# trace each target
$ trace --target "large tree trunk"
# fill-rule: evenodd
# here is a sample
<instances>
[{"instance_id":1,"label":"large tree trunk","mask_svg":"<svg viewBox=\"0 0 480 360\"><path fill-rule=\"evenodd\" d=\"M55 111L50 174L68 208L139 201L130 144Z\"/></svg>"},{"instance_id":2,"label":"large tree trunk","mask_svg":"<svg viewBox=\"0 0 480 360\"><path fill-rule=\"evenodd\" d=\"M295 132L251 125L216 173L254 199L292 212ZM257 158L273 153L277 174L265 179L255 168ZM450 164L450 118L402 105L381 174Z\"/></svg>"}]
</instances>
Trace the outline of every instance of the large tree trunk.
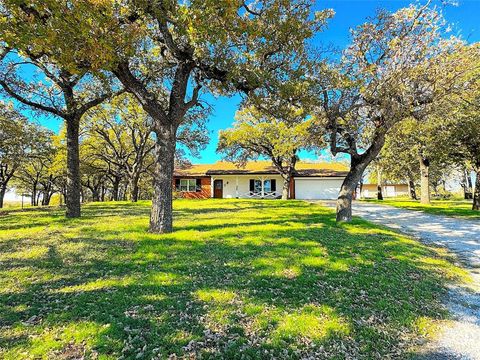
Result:
<instances>
[{"instance_id":1,"label":"large tree trunk","mask_svg":"<svg viewBox=\"0 0 480 360\"><path fill-rule=\"evenodd\" d=\"M6 192L7 186L6 182L5 184L0 185L0 208L3 208L4 204L4 199Z\"/></svg>"},{"instance_id":2,"label":"large tree trunk","mask_svg":"<svg viewBox=\"0 0 480 360\"><path fill-rule=\"evenodd\" d=\"M480 170L476 172L476 179L473 198L473 203L472 210L480 210Z\"/></svg>"},{"instance_id":3,"label":"large tree trunk","mask_svg":"<svg viewBox=\"0 0 480 360\"><path fill-rule=\"evenodd\" d=\"M430 194L429 171L429 160L421 155L419 155L419 159L421 178L421 201L419 201L423 204L430 204Z\"/></svg>"},{"instance_id":4,"label":"large tree trunk","mask_svg":"<svg viewBox=\"0 0 480 360\"><path fill-rule=\"evenodd\" d=\"M377 133L372 142L371 146L361 155L351 156L350 169L341 186L336 206L336 222L347 222L352 220L352 203L357 185L361 179L366 168L379 154L385 142L385 132L382 131Z\"/></svg>"},{"instance_id":5,"label":"large tree trunk","mask_svg":"<svg viewBox=\"0 0 480 360\"><path fill-rule=\"evenodd\" d=\"M114 201L118 201L119 199L120 183L121 179L119 177L115 176L113 179L112 184L112 198L110 198Z\"/></svg>"},{"instance_id":6,"label":"large tree trunk","mask_svg":"<svg viewBox=\"0 0 480 360\"><path fill-rule=\"evenodd\" d=\"M383 200L382 185L382 179L381 170L379 166L377 166L377 199L379 200Z\"/></svg>"},{"instance_id":7,"label":"large tree trunk","mask_svg":"<svg viewBox=\"0 0 480 360\"><path fill-rule=\"evenodd\" d=\"M69 218L73 218L80 217L81 213L80 204L80 198L81 186L80 177L79 138L79 119L75 118L71 118L66 121L67 135L67 170L66 193L66 216Z\"/></svg>"},{"instance_id":8,"label":"large tree trunk","mask_svg":"<svg viewBox=\"0 0 480 360\"><path fill-rule=\"evenodd\" d=\"M352 217L352 202L356 188L360 180L367 165L362 162L357 163L356 161L352 161L351 163L349 172L342 183L337 201L336 208L336 222L346 222L351 221Z\"/></svg>"},{"instance_id":9,"label":"large tree trunk","mask_svg":"<svg viewBox=\"0 0 480 360\"><path fill-rule=\"evenodd\" d=\"M281 199L284 200L288 200L289 198L290 183L291 179L291 174L285 174L282 176L283 180L282 193Z\"/></svg>"},{"instance_id":10,"label":"large tree trunk","mask_svg":"<svg viewBox=\"0 0 480 360\"><path fill-rule=\"evenodd\" d=\"M175 149L176 145L176 127L173 125L166 125L162 126L157 126L155 130L156 136L156 141L154 153L155 159L153 190L153 197L150 221L150 231L156 233L168 233L173 231L173 212L172 191Z\"/></svg>"},{"instance_id":11,"label":"large tree trunk","mask_svg":"<svg viewBox=\"0 0 480 360\"><path fill-rule=\"evenodd\" d=\"M139 187L138 186L139 178L139 174L134 174L134 175L130 177L129 185L130 193L130 201L135 202L139 201L138 200Z\"/></svg>"},{"instance_id":12,"label":"large tree trunk","mask_svg":"<svg viewBox=\"0 0 480 360\"><path fill-rule=\"evenodd\" d=\"M408 182L409 194L411 199L416 200L417 200L417 196L416 192L415 185L414 181L411 179L409 179Z\"/></svg>"}]
</instances>

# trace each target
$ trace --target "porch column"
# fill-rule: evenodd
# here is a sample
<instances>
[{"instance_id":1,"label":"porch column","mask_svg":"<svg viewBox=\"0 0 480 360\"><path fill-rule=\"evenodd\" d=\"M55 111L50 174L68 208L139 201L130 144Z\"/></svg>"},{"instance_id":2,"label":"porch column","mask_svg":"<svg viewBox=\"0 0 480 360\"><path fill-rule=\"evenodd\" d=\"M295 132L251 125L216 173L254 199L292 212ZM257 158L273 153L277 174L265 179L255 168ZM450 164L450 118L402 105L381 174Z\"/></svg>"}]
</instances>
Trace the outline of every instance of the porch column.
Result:
<instances>
[{"instance_id":1,"label":"porch column","mask_svg":"<svg viewBox=\"0 0 480 360\"><path fill-rule=\"evenodd\" d=\"M238 185L238 176L236 176L236 198L239 198Z\"/></svg>"},{"instance_id":2,"label":"porch column","mask_svg":"<svg viewBox=\"0 0 480 360\"><path fill-rule=\"evenodd\" d=\"M261 198L264 198L264 178L262 175L261 180Z\"/></svg>"},{"instance_id":3,"label":"porch column","mask_svg":"<svg viewBox=\"0 0 480 360\"><path fill-rule=\"evenodd\" d=\"M215 197L214 196L214 179L215 178L211 177L211 198Z\"/></svg>"}]
</instances>

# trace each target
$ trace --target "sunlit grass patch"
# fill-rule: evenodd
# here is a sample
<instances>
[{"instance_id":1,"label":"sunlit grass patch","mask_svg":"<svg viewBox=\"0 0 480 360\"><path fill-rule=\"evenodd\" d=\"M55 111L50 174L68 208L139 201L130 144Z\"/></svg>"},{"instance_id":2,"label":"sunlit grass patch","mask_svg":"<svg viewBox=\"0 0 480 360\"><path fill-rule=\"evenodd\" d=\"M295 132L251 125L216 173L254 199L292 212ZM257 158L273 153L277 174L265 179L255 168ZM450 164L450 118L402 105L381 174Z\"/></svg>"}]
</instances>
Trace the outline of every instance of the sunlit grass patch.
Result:
<instances>
[{"instance_id":1,"label":"sunlit grass patch","mask_svg":"<svg viewBox=\"0 0 480 360\"><path fill-rule=\"evenodd\" d=\"M231 302L235 297L235 293L231 291L224 290L208 289L200 289L195 292L196 297L200 300L209 303L223 304Z\"/></svg>"},{"instance_id":2,"label":"sunlit grass patch","mask_svg":"<svg viewBox=\"0 0 480 360\"><path fill-rule=\"evenodd\" d=\"M295 313L285 314L279 322L273 334L274 342L283 339L294 339L305 338L314 341L319 341L323 339L327 336L331 336L335 335L339 336L348 335L349 331L348 323L337 314L332 307L322 306L307 305Z\"/></svg>"},{"instance_id":3,"label":"sunlit grass patch","mask_svg":"<svg viewBox=\"0 0 480 360\"><path fill-rule=\"evenodd\" d=\"M431 204L421 204L419 200L413 200L402 198L390 198L379 201L381 200L370 199L361 201L374 202L384 204L406 209L422 211L433 214L469 219L475 219L480 220L480 212L478 211L472 210L472 200L431 200Z\"/></svg>"},{"instance_id":4,"label":"sunlit grass patch","mask_svg":"<svg viewBox=\"0 0 480 360\"><path fill-rule=\"evenodd\" d=\"M166 358L173 356L188 358L326 358L382 359L405 354L418 336L430 334L436 323L447 316L439 304L448 281L464 281L467 273L453 265L449 254L440 249L431 249L405 236L361 220L337 226L332 210L299 201L213 200L179 200L175 202L175 233L162 235L148 233L149 202L94 203L84 206L82 219L64 219L61 208L16 210L0 217L0 358L11 359L82 357L104 359Z\"/></svg>"}]
</instances>

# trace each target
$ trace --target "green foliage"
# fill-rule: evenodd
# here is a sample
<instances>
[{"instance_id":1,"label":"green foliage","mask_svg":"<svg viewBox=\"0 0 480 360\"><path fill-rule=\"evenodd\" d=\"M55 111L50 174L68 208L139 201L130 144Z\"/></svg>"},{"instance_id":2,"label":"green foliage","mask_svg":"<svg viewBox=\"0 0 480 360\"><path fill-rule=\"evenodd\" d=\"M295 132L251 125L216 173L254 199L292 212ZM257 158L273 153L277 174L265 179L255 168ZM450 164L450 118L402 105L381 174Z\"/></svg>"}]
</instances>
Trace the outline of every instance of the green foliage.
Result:
<instances>
[{"instance_id":1,"label":"green foliage","mask_svg":"<svg viewBox=\"0 0 480 360\"><path fill-rule=\"evenodd\" d=\"M183 357L224 358L275 358L382 359L390 357L403 357L420 334L446 315L439 302L446 283L464 278L466 273L450 263L440 249L430 249L414 240L360 220L337 227L332 210L303 202L228 200L177 200L174 204L178 219L175 234L156 235L145 231L148 227L149 203L98 203L86 205L81 219L64 219L59 209L0 212L0 260L3 264L0 274L0 357L6 359L79 357L108 359L165 358L172 354Z\"/></svg>"},{"instance_id":2,"label":"green foliage","mask_svg":"<svg viewBox=\"0 0 480 360\"><path fill-rule=\"evenodd\" d=\"M0 102L0 165L3 168L9 167L4 171L14 170L19 167L22 162L25 161L28 154L30 152L35 140L34 141L35 130L34 125L29 123L28 120L19 113L13 109L13 107L2 102Z\"/></svg>"},{"instance_id":3,"label":"green foliage","mask_svg":"<svg viewBox=\"0 0 480 360\"><path fill-rule=\"evenodd\" d=\"M225 153L228 160L242 164L249 160L264 157L271 159L275 166L283 173L283 168L294 167L298 151L305 149L312 149L316 144L315 140L312 135L312 120L307 119L302 109L292 110L289 118L285 119L279 119L271 116L267 116L257 109L253 107L247 107L237 112L234 127L220 132L218 150Z\"/></svg>"}]
</instances>

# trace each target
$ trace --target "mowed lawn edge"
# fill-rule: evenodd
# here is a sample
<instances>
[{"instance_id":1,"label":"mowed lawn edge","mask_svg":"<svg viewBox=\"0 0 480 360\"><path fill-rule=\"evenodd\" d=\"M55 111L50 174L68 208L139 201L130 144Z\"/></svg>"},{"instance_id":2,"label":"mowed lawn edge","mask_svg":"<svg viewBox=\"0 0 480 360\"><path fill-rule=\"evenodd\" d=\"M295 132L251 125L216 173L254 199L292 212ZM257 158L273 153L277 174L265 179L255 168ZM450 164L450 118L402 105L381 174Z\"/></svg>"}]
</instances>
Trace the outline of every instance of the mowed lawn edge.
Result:
<instances>
[{"instance_id":1,"label":"mowed lawn edge","mask_svg":"<svg viewBox=\"0 0 480 360\"><path fill-rule=\"evenodd\" d=\"M377 359L408 356L422 337L433 335L436 323L449 317L440 303L448 282L468 281L467 273L454 265L445 250L429 248L405 236L358 219L348 224L336 225L333 211L321 206L300 201L222 200L175 200L175 233L160 235L147 233L150 202L128 203L94 203L85 205L83 218L65 220L62 208L4 211L0 213L0 359L61 358L136 359L197 357L208 358L274 358Z\"/></svg>"},{"instance_id":2,"label":"mowed lawn edge","mask_svg":"<svg viewBox=\"0 0 480 360\"><path fill-rule=\"evenodd\" d=\"M401 199L386 199L382 200L372 199L362 199L361 202L374 203L382 204L410 210L421 211L429 214L446 216L463 219L476 220L480 220L480 211L472 210L472 202L467 200L432 200L430 205L421 204L419 200Z\"/></svg>"}]
</instances>

